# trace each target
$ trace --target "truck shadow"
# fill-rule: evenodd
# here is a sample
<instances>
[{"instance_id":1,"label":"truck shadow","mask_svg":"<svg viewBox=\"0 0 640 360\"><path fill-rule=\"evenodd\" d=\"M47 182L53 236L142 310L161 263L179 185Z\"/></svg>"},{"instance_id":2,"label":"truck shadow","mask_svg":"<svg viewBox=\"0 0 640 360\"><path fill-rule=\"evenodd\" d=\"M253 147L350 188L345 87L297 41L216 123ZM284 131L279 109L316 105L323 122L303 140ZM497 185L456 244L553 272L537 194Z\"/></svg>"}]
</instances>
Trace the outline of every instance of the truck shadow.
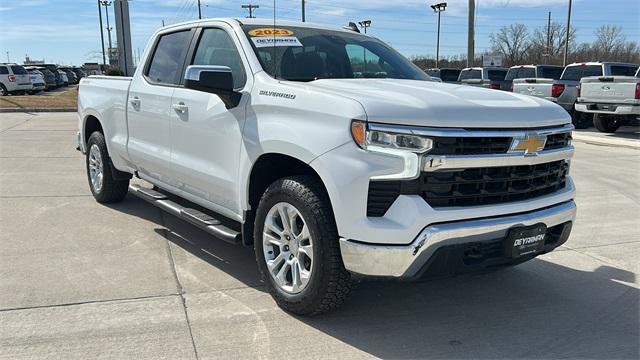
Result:
<instances>
[{"instance_id":1,"label":"truck shadow","mask_svg":"<svg viewBox=\"0 0 640 360\"><path fill-rule=\"evenodd\" d=\"M597 129L593 128L582 130L575 130L579 133L589 134L593 134L597 136L602 136L606 138L616 138L625 139L640 140L640 126L623 126L614 133L607 134L599 132Z\"/></svg>"},{"instance_id":2,"label":"truck shadow","mask_svg":"<svg viewBox=\"0 0 640 360\"><path fill-rule=\"evenodd\" d=\"M381 358L407 359L424 358L458 359L465 358L631 358L636 359L640 356L639 312L640 290L632 285L637 281L635 273L609 266L600 266L593 270L578 270L539 258L519 266L484 275L471 275L418 283L362 281L347 302L336 312L316 317L308 318L286 315L364 353ZM111 208L158 223L157 232L177 246L201 260L247 285L262 292L252 250L222 242L168 214L158 215L153 207L131 206L131 201L141 201L132 196L128 200ZM560 249L552 255L558 259L581 255ZM591 260L577 261L581 269L592 266ZM275 324L274 332L283 330Z\"/></svg>"}]
</instances>

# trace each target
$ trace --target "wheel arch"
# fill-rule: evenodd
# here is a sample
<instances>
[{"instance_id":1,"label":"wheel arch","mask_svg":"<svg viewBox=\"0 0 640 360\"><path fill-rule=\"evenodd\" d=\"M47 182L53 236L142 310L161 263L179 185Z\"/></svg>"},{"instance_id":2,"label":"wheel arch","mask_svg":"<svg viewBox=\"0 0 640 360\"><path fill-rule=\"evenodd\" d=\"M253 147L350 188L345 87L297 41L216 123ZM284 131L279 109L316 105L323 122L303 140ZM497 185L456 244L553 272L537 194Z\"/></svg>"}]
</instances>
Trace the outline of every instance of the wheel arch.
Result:
<instances>
[{"instance_id":1,"label":"wheel arch","mask_svg":"<svg viewBox=\"0 0 640 360\"><path fill-rule=\"evenodd\" d=\"M282 178L300 175L307 175L316 178L322 186L324 193L331 209L332 205L328 193L326 186L322 180L321 176L308 164L292 156L280 153L266 153L258 157L251 168L249 175L249 179L246 190L246 197L248 204L248 210L245 211L243 226L243 245L251 245L253 242L253 228L255 217L255 212L264 191L275 181Z\"/></svg>"}]
</instances>

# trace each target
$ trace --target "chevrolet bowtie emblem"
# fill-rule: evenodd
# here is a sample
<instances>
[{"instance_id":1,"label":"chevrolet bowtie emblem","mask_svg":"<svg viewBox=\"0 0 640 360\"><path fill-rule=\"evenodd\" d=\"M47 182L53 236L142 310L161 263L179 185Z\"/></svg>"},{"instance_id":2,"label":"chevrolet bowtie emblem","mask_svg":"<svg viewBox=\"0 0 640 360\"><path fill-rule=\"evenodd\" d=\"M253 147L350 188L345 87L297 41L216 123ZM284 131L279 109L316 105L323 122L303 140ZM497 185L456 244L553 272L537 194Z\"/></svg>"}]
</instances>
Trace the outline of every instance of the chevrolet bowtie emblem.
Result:
<instances>
[{"instance_id":1,"label":"chevrolet bowtie emblem","mask_svg":"<svg viewBox=\"0 0 640 360\"><path fill-rule=\"evenodd\" d=\"M540 151L544 149L546 142L546 136L542 135L526 135L521 137L517 137L513 139L509 152L523 152L524 155L534 156Z\"/></svg>"}]
</instances>

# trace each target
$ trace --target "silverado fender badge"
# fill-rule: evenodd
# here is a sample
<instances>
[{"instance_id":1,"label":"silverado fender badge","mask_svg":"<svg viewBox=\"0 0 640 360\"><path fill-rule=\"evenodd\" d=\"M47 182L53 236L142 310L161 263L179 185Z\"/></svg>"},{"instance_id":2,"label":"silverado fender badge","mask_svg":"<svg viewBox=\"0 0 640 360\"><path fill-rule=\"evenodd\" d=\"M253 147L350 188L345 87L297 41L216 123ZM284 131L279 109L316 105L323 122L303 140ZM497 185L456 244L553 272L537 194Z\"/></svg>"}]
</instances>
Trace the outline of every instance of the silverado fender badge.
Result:
<instances>
[{"instance_id":1,"label":"silverado fender badge","mask_svg":"<svg viewBox=\"0 0 640 360\"><path fill-rule=\"evenodd\" d=\"M293 100L296 98L296 94L291 94L279 92L269 91L265 90L261 90L260 89L259 94L260 95L275 97Z\"/></svg>"}]
</instances>

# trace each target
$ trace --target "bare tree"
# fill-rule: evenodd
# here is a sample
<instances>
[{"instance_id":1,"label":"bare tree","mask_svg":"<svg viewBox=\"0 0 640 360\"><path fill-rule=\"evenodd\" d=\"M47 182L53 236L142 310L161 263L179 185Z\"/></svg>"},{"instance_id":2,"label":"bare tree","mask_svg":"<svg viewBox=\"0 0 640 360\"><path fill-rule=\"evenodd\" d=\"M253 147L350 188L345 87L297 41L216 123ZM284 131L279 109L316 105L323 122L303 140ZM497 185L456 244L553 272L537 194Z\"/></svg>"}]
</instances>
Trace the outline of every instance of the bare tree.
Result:
<instances>
[{"instance_id":1,"label":"bare tree","mask_svg":"<svg viewBox=\"0 0 640 360\"><path fill-rule=\"evenodd\" d=\"M564 50L564 46L566 39L566 26L556 22L553 22L548 30L546 26L537 28L533 33L531 39L531 47L527 59L532 63L562 64L562 57ZM576 31L572 26L569 36L569 43L570 53L574 52L576 47L575 43ZM549 32L549 46L547 46L547 32Z\"/></svg>"},{"instance_id":2,"label":"bare tree","mask_svg":"<svg viewBox=\"0 0 640 360\"><path fill-rule=\"evenodd\" d=\"M616 57L616 55L622 52L625 48L626 38L621 27L614 25L603 25L594 32L596 39L593 45L597 57L598 57L602 60L609 60Z\"/></svg>"},{"instance_id":3,"label":"bare tree","mask_svg":"<svg viewBox=\"0 0 640 360\"><path fill-rule=\"evenodd\" d=\"M491 33L490 38L493 50L503 55L507 64L514 65L522 62L526 56L527 52L531 46L531 42L529 38L529 32L527 26L523 24L517 23L501 27L497 33Z\"/></svg>"}]
</instances>

